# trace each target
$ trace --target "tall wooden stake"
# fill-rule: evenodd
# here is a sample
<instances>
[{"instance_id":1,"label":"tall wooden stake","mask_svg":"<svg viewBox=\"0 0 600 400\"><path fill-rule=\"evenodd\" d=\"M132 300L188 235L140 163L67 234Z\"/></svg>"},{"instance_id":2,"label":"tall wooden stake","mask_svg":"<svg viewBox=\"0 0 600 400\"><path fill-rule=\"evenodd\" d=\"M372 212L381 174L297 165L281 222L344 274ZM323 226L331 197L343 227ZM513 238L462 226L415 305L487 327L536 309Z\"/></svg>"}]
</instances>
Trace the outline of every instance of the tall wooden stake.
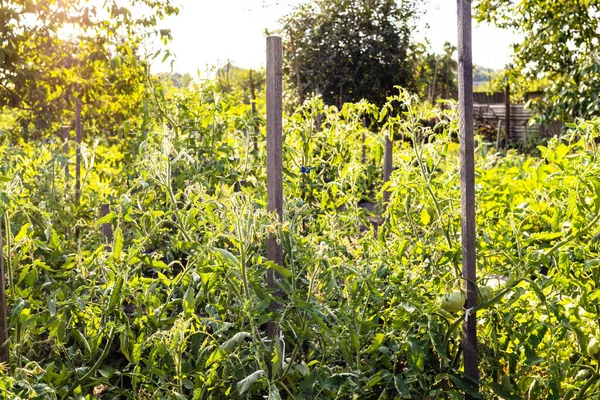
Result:
<instances>
[{"instance_id":1,"label":"tall wooden stake","mask_svg":"<svg viewBox=\"0 0 600 400\"><path fill-rule=\"evenodd\" d=\"M392 161L393 153L393 149L391 136L391 132L387 133L385 138L384 157L383 180L385 185L389 181L392 173L393 165ZM383 203L382 208L384 212L387 208L388 202L389 202L390 194L389 190L385 190L383 194Z\"/></svg>"},{"instance_id":2,"label":"tall wooden stake","mask_svg":"<svg viewBox=\"0 0 600 400\"><path fill-rule=\"evenodd\" d=\"M472 67L471 0L457 0L458 30L458 73L459 107L460 149L461 202L462 226L461 232L462 244L462 262L463 284L467 294L466 315L462 333L464 365L464 373L473 380L473 393L479 393L478 379L479 381L476 327L476 313L469 311L476 306L476 242L474 156L473 117L473 86ZM465 399L469 400L479 398L469 393L465 393Z\"/></svg>"},{"instance_id":3,"label":"tall wooden stake","mask_svg":"<svg viewBox=\"0 0 600 400\"><path fill-rule=\"evenodd\" d=\"M3 246L3 240L1 223L0 219L0 363L8 363L9 359L8 346L7 339L8 341L8 333L7 331L8 327L7 306L6 300L5 285L6 285L5 276Z\"/></svg>"},{"instance_id":4,"label":"tall wooden stake","mask_svg":"<svg viewBox=\"0 0 600 400\"><path fill-rule=\"evenodd\" d=\"M251 70L250 69L249 74L250 87L251 97L251 101L254 102L256 98L255 91L255 87L253 77L253 71Z\"/></svg>"},{"instance_id":5,"label":"tall wooden stake","mask_svg":"<svg viewBox=\"0 0 600 400\"><path fill-rule=\"evenodd\" d=\"M320 133L322 130L322 119L323 115L320 111L316 116L316 132ZM316 96L321 94L320 89L318 86L315 91Z\"/></svg>"},{"instance_id":6,"label":"tall wooden stake","mask_svg":"<svg viewBox=\"0 0 600 400\"><path fill-rule=\"evenodd\" d=\"M76 117L75 121L76 135L76 140L77 144L76 149L76 157L75 176L76 174L75 191L76 201L77 207L80 204L81 186L80 178L81 174L81 147L82 137L81 114L81 101L78 99L76 102Z\"/></svg>"},{"instance_id":7,"label":"tall wooden stake","mask_svg":"<svg viewBox=\"0 0 600 400\"><path fill-rule=\"evenodd\" d=\"M253 143L253 147L255 152L258 152L258 137L260 132L259 129L258 124L255 124L254 128ZM253 116L254 118L256 114L256 105L254 100L252 100L251 103L251 112Z\"/></svg>"},{"instance_id":8,"label":"tall wooden stake","mask_svg":"<svg viewBox=\"0 0 600 400\"><path fill-rule=\"evenodd\" d=\"M304 102L304 94L302 89L299 69L297 61L296 49L295 44L294 35L294 31L290 27L288 32L290 36L291 46L293 57L293 62L296 78L297 88L298 86L299 102L301 106Z\"/></svg>"},{"instance_id":9,"label":"tall wooden stake","mask_svg":"<svg viewBox=\"0 0 600 400\"><path fill-rule=\"evenodd\" d=\"M280 37L270 35L267 39L267 54L266 89L267 111L266 119L267 129L267 177L268 211L277 213L280 222L283 218L282 173L282 42ZM277 241L275 237L270 237L267 242L267 255L268 260L283 266L283 257L282 246ZM267 274L268 289L276 289L279 276L273 269L268 269ZM268 324L267 331L268 339L273 339L277 329L276 325L273 321ZM281 306L272 300L269 307L275 309Z\"/></svg>"},{"instance_id":10,"label":"tall wooden stake","mask_svg":"<svg viewBox=\"0 0 600 400\"><path fill-rule=\"evenodd\" d=\"M507 142L510 137L510 131L511 127L510 120L511 116L510 109L510 86L507 82L505 92L505 127L506 133L505 138Z\"/></svg>"},{"instance_id":11,"label":"tall wooden stake","mask_svg":"<svg viewBox=\"0 0 600 400\"><path fill-rule=\"evenodd\" d=\"M106 251L111 251L112 247L111 246L113 239L112 225L109 223L102 223L102 234L105 247ZM101 217L104 217L110 213L110 205L105 203L101 205Z\"/></svg>"},{"instance_id":12,"label":"tall wooden stake","mask_svg":"<svg viewBox=\"0 0 600 400\"><path fill-rule=\"evenodd\" d=\"M362 137L362 148L361 161L363 165L366 163L366 148L365 144L366 140L366 134L363 130ZM363 115L362 124L365 131L368 127L367 122L367 117Z\"/></svg>"},{"instance_id":13,"label":"tall wooden stake","mask_svg":"<svg viewBox=\"0 0 600 400\"><path fill-rule=\"evenodd\" d=\"M69 153L69 142L70 138L69 127L67 126L63 126L62 129L64 143L65 163L64 170L65 180L65 184L67 183L69 176L69 163L68 159Z\"/></svg>"}]
</instances>

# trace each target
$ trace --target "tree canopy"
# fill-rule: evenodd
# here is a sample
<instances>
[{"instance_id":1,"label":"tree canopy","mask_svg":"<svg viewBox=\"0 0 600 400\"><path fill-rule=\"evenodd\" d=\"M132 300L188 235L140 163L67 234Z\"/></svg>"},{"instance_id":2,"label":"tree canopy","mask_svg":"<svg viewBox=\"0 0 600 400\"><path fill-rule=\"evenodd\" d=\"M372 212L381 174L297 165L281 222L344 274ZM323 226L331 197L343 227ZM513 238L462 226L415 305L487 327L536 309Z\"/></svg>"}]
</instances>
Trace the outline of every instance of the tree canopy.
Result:
<instances>
[{"instance_id":1,"label":"tree canopy","mask_svg":"<svg viewBox=\"0 0 600 400\"><path fill-rule=\"evenodd\" d=\"M435 102L436 99L447 99L456 98L458 90L457 81L457 63L455 57L456 47L445 41L443 54L437 54L428 52L424 44L418 44L415 48L413 55L415 65L413 75L413 79L416 86L416 92L421 98L426 99L431 102Z\"/></svg>"},{"instance_id":2,"label":"tree canopy","mask_svg":"<svg viewBox=\"0 0 600 400\"><path fill-rule=\"evenodd\" d=\"M600 104L597 97L600 92L600 57L598 36L600 32L600 2L596 0L573 0L565 1L543 0L479 0L476 4L476 17L481 21L491 22L502 28L512 28L523 34L524 39L515 46L514 68L516 73L522 75L528 80L544 80L549 82L544 96L538 106L543 116L548 119L570 121L577 117L590 117L600 115Z\"/></svg>"},{"instance_id":3,"label":"tree canopy","mask_svg":"<svg viewBox=\"0 0 600 400\"><path fill-rule=\"evenodd\" d=\"M406 87L413 87L412 63L409 59L411 43L411 30L418 13L417 0L407 0L399 3L394 0L325 0L303 4L282 20L284 41L284 69L290 83L295 89L300 99L307 93L320 93L327 104L340 104L344 102L365 99L380 105L385 101L386 93L391 94L397 84Z\"/></svg>"},{"instance_id":4,"label":"tree canopy","mask_svg":"<svg viewBox=\"0 0 600 400\"><path fill-rule=\"evenodd\" d=\"M139 0L92 2L81 0L7 0L0 3L0 105L21 110L21 123L23 127L33 123L39 128L47 128L55 124L64 123L63 111L73 109L76 99L83 101L85 112L94 114L98 124L109 127L119 123L139 104L146 67L141 54L141 45L151 34L165 42L170 39L170 31L155 29L159 20L178 11L171 0Z\"/></svg>"}]
</instances>

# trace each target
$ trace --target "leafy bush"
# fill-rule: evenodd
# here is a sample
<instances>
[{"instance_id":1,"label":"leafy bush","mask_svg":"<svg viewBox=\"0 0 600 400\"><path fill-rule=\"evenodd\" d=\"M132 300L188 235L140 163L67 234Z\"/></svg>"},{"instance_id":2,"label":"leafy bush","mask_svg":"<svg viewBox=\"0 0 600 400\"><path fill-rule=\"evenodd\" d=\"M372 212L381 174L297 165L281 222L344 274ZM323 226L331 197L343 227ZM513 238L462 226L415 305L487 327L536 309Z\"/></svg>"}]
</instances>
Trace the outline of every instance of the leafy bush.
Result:
<instances>
[{"instance_id":1,"label":"leafy bush","mask_svg":"<svg viewBox=\"0 0 600 400\"><path fill-rule=\"evenodd\" d=\"M435 111L422 106L402 91L381 111L366 103L345 106L341 111L312 98L284 123L285 216L282 224L266 211L264 132L253 131L260 119L250 114L247 106L233 106L208 87L169 100L157 98L144 129L134 135L136 146L130 154L122 152L132 145L97 143L83 147L82 199L75 204L72 177L65 180L62 142L5 144L0 148L5 247L10 313L10 362L0 379L3 398L117 398L146 399L262 398L462 398L472 385L461 369L461 327L465 312L451 313L439 307L441 297L460 288L459 146L454 140L458 125L453 110ZM540 148L541 158L529 158L512 151L502 154L480 141L476 150L479 284L495 288L477 308L482 397L486 398L588 398L598 394L598 359L584 349L598 335L598 316L600 187L597 144L600 120L571 125L568 136ZM380 176L384 131L397 134L392 179L384 186ZM266 260L266 238L275 234L284 248L285 266L274 266ZM378 230L373 225L383 189L392 193ZM266 289L266 271L273 266L281 275L279 292ZM276 321L282 333L272 342L266 340L266 322ZM114 240L106 244L101 233L102 223L114 227ZM365 113L382 127L377 133L362 126ZM432 128L419 123L435 114L439 124ZM100 218L100 204L110 203L112 212ZM268 306L273 299L283 307L272 311ZM389 109L404 110L386 118Z\"/></svg>"}]
</instances>

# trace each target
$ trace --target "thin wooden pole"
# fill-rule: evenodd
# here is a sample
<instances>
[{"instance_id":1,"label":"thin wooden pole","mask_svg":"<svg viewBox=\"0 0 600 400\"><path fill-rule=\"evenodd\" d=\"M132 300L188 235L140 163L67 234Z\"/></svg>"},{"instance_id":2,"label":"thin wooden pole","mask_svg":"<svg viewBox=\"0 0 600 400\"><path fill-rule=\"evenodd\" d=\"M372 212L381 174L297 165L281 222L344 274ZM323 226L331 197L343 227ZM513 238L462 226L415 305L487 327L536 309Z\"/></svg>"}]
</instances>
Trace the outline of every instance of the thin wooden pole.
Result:
<instances>
[{"instance_id":1,"label":"thin wooden pole","mask_svg":"<svg viewBox=\"0 0 600 400\"><path fill-rule=\"evenodd\" d=\"M361 161L363 165L366 163L366 148L365 144L366 140L366 133L367 132L363 131L362 136L362 150ZM363 127L366 131L367 127L367 117L363 115L362 122Z\"/></svg>"},{"instance_id":2,"label":"thin wooden pole","mask_svg":"<svg viewBox=\"0 0 600 400\"><path fill-rule=\"evenodd\" d=\"M64 171L65 183L67 183L69 176L69 144L70 136L69 127L67 126L63 126L62 129L63 138L64 144L65 162Z\"/></svg>"},{"instance_id":3,"label":"thin wooden pole","mask_svg":"<svg viewBox=\"0 0 600 400\"><path fill-rule=\"evenodd\" d=\"M476 323L476 313L471 311L476 305L477 298L476 285L476 235L475 204L474 148L473 125L473 86L472 65L471 0L457 0L458 30L458 73L459 107L460 151L461 202L462 225L461 229L463 286L466 290L466 316L464 321L462 334L464 370L466 375L473 380L473 393L479 393L479 381ZM479 398L469 393L465 393L465 399L469 400Z\"/></svg>"},{"instance_id":4,"label":"thin wooden pole","mask_svg":"<svg viewBox=\"0 0 600 400\"><path fill-rule=\"evenodd\" d=\"M253 70L250 70L249 73L250 88L251 94L251 101L254 102L256 98L255 91L255 87L253 77Z\"/></svg>"},{"instance_id":5,"label":"thin wooden pole","mask_svg":"<svg viewBox=\"0 0 600 400\"><path fill-rule=\"evenodd\" d=\"M392 162L393 152L393 145L391 137L391 131L386 134L385 138L384 157L383 180L385 185L389 181L392 173L393 166ZM390 196L390 191L386 189L383 194L383 203L382 208L384 213L387 208Z\"/></svg>"},{"instance_id":6,"label":"thin wooden pole","mask_svg":"<svg viewBox=\"0 0 600 400\"><path fill-rule=\"evenodd\" d=\"M293 62L296 78L297 88L298 86L299 102L301 106L304 102L304 94L302 89L299 69L297 61L296 46L295 47L294 32L290 26L289 32L291 44L291 48L293 57Z\"/></svg>"},{"instance_id":7,"label":"thin wooden pole","mask_svg":"<svg viewBox=\"0 0 600 400\"><path fill-rule=\"evenodd\" d=\"M319 112L316 116L316 132L320 133L322 130L322 116L323 116L321 112ZM318 86L315 91L316 96L321 94L320 89Z\"/></svg>"},{"instance_id":8,"label":"thin wooden pole","mask_svg":"<svg viewBox=\"0 0 600 400\"><path fill-rule=\"evenodd\" d=\"M436 91L437 81L438 67L439 61L437 56L435 56L436 60L432 85L430 89L430 101L433 106L435 103Z\"/></svg>"},{"instance_id":9,"label":"thin wooden pole","mask_svg":"<svg viewBox=\"0 0 600 400\"><path fill-rule=\"evenodd\" d=\"M254 128L253 147L255 152L258 152L258 137L260 133L259 129L258 124L255 123ZM253 116L254 118L256 114L256 105L254 100L252 101L251 102L251 112Z\"/></svg>"},{"instance_id":10,"label":"thin wooden pole","mask_svg":"<svg viewBox=\"0 0 600 400\"><path fill-rule=\"evenodd\" d=\"M510 86L507 82L505 90L505 120L506 134L505 136L507 140L510 136L510 131L511 127L510 120L511 116L510 109Z\"/></svg>"},{"instance_id":11,"label":"thin wooden pole","mask_svg":"<svg viewBox=\"0 0 600 400\"><path fill-rule=\"evenodd\" d=\"M78 99L76 102L76 117L75 121L76 135L76 160L75 173L76 177L75 190L75 196L77 207L80 203L81 187L80 176L81 178L81 147L82 137L81 114L81 101Z\"/></svg>"},{"instance_id":12,"label":"thin wooden pole","mask_svg":"<svg viewBox=\"0 0 600 400\"><path fill-rule=\"evenodd\" d=\"M1 223L0 224L0 363L4 363L8 364L9 359L8 346L8 319L5 286L6 285L5 278L4 258L3 247L3 239Z\"/></svg>"},{"instance_id":13,"label":"thin wooden pole","mask_svg":"<svg viewBox=\"0 0 600 400\"><path fill-rule=\"evenodd\" d=\"M105 249L110 252L112 248L111 246L113 239L112 225L109 223L102 223L102 231L103 241L105 245ZM104 217L110 213L110 205L106 203L101 205L101 217Z\"/></svg>"},{"instance_id":14,"label":"thin wooden pole","mask_svg":"<svg viewBox=\"0 0 600 400\"><path fill-rule=\"evenodd\" d=\"M266 89L267 111L266 119L267 129L267 176L268 212L276 212L280 222L283 218L282 156L282 42L280 37L270 35L267 39L267 56ZM283 256L282 247L275 237L270 237L267 242L267 255L268 260L283 266ZM279 276L271 267L267 272L267 283L269 289L276 289ZM270 322L267 327L267 335L270 340L274 338L277 328L275 322ZM275 309L281 307L277 302L271 301L269 307Z\"/></svg>"}]
</instances>

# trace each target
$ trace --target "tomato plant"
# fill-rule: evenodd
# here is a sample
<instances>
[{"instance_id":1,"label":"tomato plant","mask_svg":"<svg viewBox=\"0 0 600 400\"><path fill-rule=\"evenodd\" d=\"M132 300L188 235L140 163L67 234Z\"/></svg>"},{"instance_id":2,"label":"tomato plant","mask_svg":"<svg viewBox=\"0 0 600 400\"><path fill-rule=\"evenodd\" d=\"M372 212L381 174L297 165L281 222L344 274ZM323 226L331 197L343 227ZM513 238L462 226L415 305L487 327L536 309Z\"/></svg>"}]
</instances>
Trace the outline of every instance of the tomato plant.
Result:
<instances>
[{"instance_id":1,"label":"tomato plant","mask_svg":"<svg viewBox=\"0 0 600 400\"><path fill-rule=\"evenodd\" d=\"M3 143L0 147L0 191L9 306L10 363L0 377L3 398L223 398L463 398L472 385L461 369L461 328L463 319L476 315L478 326L482 398L590 398L600 392L596 346L600 253L598 222L600 218L599 121L579 122L564 136L539 147L541 157L530 157L511 150L501 154L483 140L476 142L479 302L475 310L465 310L461 276L459 153L456 116L451 108L442 111L422 104L404 91L392 97L382 110L363 102L336 110L314 97L286 118L284 134L284 222L279 222L266 209L264 126L261 119L209 82L172 97L147 99L145 113L128 123L132 140L86 140L82 148L82 195L78 206L73 198L73 152L65 155L61 141ZM274 235L284 248L284 265L279 267L278 292L266 288L266 239ZM394 173L384 187L381 176L384 131L395 134ZM275 320L282 331L273 342L266 340L266 322ZM107 248L100 227L110 223L114 238ZM390 203L383 214L380 205L383 190L391 191ZM111 212L103 218L99 214L101 204L110 203ZM432 128L420 123L433 117L439 124ZM71 176L63 174L67 161L71 166ZM271 300L282 307L270 310Z\"/></svg>"}]
</instances>

